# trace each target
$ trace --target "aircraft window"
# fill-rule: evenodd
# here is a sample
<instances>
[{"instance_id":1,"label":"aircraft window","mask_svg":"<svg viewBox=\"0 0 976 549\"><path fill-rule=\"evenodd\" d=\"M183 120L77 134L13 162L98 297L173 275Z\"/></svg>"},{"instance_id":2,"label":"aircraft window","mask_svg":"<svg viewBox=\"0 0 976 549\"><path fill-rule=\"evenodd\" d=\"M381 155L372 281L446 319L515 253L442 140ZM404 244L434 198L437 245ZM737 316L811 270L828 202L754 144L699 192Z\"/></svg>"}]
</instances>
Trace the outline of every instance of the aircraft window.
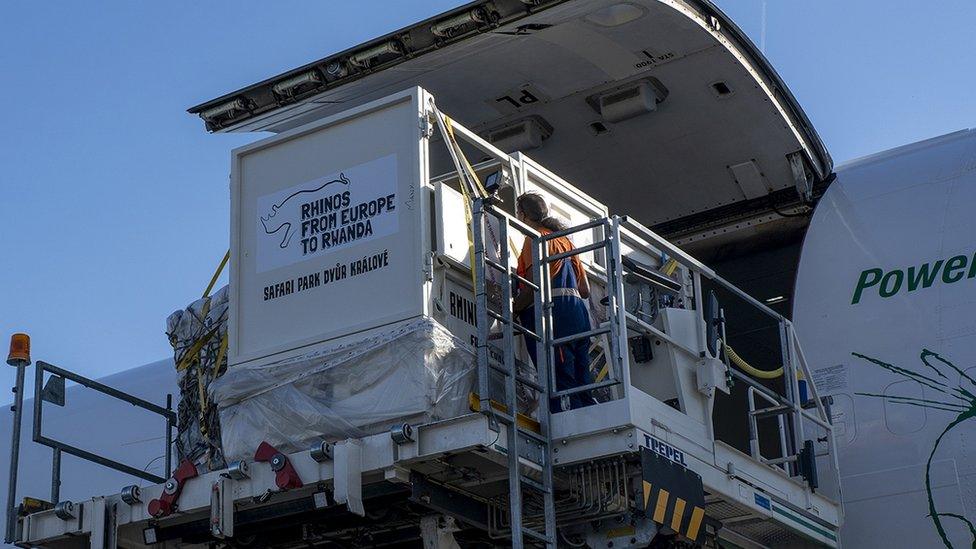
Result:
<instances>
[{"instance_id":1,"label":"aircraft window","mask_svg":"<svg viewBox=\"0 0 976 549\"><path fill-rule=\"evenodd\" d=\"M891 399L885 398L884 411L885 427L894 435L908 435L919 431L924 427L926 419L926 411L924 407L901 404ZM884 392L885 397L891 396L895 396L921 399L925 398L922 386L915 381L906 380L893 383L887 386Z\"/></svg>"}]
</instances>

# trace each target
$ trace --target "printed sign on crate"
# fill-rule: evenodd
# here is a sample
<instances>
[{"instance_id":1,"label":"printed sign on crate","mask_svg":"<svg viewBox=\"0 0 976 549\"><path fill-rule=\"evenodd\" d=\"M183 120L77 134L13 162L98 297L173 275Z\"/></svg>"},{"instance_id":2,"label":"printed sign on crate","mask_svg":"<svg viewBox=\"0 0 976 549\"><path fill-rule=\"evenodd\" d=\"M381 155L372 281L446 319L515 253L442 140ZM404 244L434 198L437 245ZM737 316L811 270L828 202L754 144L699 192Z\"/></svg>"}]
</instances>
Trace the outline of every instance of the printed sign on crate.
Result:
<instances>
[{"instance_id":1,"label":"printed sign on crate","mask_svg":"<svg viewBox=\"0 0 976 549\"><path fill-rule=\"evenodd\" d=\"M320 257L333 251L395 233L399 229L396 190L397 157L393 154L371 161L260 197L257 201L257 273L265 272L309 259Z\"/></svg>"}]
</instances>

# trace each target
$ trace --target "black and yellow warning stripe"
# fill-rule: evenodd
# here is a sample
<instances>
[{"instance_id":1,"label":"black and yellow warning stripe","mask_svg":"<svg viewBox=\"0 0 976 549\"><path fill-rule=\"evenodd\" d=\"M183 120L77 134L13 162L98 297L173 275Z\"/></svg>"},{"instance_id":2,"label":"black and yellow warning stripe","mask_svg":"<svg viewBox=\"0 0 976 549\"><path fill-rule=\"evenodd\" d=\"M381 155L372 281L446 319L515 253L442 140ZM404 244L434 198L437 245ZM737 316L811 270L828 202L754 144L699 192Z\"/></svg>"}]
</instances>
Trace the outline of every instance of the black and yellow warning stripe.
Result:
<instances>
[{"instance_id":1,"label":"black and yellow warning stripe","mask_svg":"<svg viewBox=\"0 0 976 549\"><path fill-rule=\"evenodd\" d=\"M658 452L643 447L641 454L643 505L645 516L661 526L668 528L694 542L698 542L704 532L705 510L705 502L703 484L700 476L680 462L668 458Z\"/></svg>"},{"instance_id":2,"label":"black and yellow warning stripe","mask_svg":"<svg viewBox=\"0 0 976 549\"><path fill-rule=\"evenodd\" d=\"M702 532L702 525L705 513L704 508L694 504L662 487L653 485L645 480L643 484L643 502L646 515L657 524L668 527L688 539L697 542Z\"/></svg>"}]
</instances>

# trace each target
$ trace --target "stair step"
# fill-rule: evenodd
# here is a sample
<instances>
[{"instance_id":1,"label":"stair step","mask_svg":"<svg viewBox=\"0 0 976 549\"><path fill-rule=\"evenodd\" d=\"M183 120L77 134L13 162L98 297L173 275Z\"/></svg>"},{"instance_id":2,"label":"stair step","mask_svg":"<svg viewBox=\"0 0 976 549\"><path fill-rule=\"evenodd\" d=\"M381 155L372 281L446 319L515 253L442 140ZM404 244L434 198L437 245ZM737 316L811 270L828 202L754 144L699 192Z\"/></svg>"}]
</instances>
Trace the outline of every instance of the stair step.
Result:
<instances>
[{"instance_id":1,"label":"stair step","mask_svg":"<svg viewBox=\"0 0 976 549\"><path fill-rule=\"evenodd\" d=\"M522 534L535 539L543 542L547 544L555 544L548 535L544 534L532 529L528 528L522 528Z\"/></svg>"},{"instance_id":2,"label":"stair step","mask_svg":"<svg viewBox=\"0 0 976 549\"><path fill-rule=\"evenodd\" d=\"M547 489L543 484L533 479L523 475L520 475L520 481L524 484L537 491L542 493L547 494L551 493L551 490Z\"/></svg>"}]
</instances>

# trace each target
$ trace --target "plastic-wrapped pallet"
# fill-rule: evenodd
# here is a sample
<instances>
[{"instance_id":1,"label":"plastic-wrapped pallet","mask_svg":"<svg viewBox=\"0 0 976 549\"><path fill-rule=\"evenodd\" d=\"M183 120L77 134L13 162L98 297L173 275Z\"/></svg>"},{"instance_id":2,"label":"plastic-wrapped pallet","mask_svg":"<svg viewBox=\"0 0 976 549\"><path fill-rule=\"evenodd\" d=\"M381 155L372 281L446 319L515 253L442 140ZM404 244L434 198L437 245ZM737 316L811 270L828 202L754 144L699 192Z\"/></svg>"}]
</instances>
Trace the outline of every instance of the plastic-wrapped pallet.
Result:
<instances>
[{"instance_id":1,"label":"plastic-wrapped pallet","mask_svg":"<svg viewBox=\"0 0 976 549\"><path fill-rule=\"evenodd\" d=\"M474 350L434 320L424 317L370 336L338 344L297 357L267 364L234 366L211 384L211 399L219 404L224 454L228 460L250 458L263 440L284 452L298 451L321 439L338 440L383 432L403 422L417 424L470 414L469 395L478 389ZM535 401L521 399L519 407L524 411L535 406ZM500 380L495 379L492 393L500 394Z\"/></svg>"},{"instance_id":2,"label":"plastic-wrapped pallet","mask_svg":"<svg viewBox=\"0 0 976 549\"><path fill-rule=\"evenodd\" d=\"M212 381L224 373L227 366L227 326L229 302L228 287L224 286L209 297L198 299L185 309L174 312L167 319L167 334L173 347L180 391L176 444L179 461L190 459L200 468L211 470L225 467L224 457L220 447L221 431L216 405L209 399L207 388Z\"/></svg>"}]
</instances>

